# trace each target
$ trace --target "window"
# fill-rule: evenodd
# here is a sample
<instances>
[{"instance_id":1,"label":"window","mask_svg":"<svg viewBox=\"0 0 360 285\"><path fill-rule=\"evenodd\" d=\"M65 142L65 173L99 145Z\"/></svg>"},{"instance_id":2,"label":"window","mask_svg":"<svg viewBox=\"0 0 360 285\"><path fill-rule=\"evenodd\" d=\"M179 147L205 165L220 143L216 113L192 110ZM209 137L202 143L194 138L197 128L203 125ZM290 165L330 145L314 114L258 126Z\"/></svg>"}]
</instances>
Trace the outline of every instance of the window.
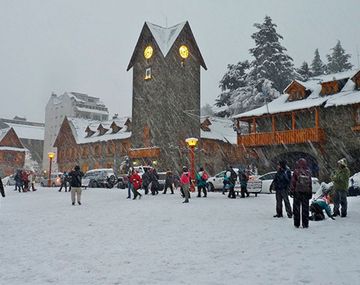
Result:
<instances>
[{"instance_id":1,"label":"window","mask_svg":"<svg viewBox=\"0 0 360 285\"><path fill-rule=\"evenodd\" d=\"M152 78L151 69L152 68L147 68L145 71L145 80L150 80Z\"/></svg>"}]
</instances>

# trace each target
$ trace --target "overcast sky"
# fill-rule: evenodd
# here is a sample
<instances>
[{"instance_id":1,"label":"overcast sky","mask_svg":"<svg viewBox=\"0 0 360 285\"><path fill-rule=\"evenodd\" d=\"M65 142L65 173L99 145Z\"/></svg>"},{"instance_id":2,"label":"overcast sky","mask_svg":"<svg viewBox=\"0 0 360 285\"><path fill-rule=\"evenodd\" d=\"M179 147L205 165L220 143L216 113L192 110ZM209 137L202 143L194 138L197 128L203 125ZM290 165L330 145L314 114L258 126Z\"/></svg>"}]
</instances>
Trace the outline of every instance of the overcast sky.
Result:
<instances>
[{"instance_id":1,"label":"overcast sky","mask_svg":"<svg viewBox=\"0 0 360 285\"><path fill-rule=\"evenodd\" d=\"M132 71L125 72L143 24L147 21L163 26L171 26L188 20L208 68L201 75L201 105L208 103L213 104L219 92L218 84L226 70L227 64L250 58L248 50L255 45L250 35L256 31L252 24L263 22L265 15L269 15L278 26L278 31L284 38L281 44L288 49L288 53L294 60L295 66L299 66L304 60L311 62L315 49L319 48L321 59L326 62L325 56L339 39L346 51L352 55L351 62L358 68L357 48L360 52L359 0L304 0L300 1L284 0L243 1L239 0L158 0L146 1L134 0L130 1L110 0L0 0L0 117L11 118L16 115L25 117L29 120L43 122L45 106L52 92L62 94L66 91L75 91L98 97L106 104L111 114L131 115Z\"/></svg>"}]
</instances>

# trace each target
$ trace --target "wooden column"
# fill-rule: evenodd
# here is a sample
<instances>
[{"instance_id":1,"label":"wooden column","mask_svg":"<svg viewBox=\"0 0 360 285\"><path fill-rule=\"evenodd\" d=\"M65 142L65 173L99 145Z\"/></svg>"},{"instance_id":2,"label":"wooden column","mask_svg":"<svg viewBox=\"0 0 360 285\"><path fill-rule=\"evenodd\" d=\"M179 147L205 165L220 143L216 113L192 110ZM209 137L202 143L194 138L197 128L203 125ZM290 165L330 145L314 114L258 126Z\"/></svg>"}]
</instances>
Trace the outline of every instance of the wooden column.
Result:
<instances>
[{"instance_id":1,"label":"wooden column","mask_svg":"<svg viewBox=\"0 0 360 285\"><path fill-rule=\"evenodd\" d=\"M252 121L252 132L255 133L256 133L256 121L255 116Z\"/></svg>"},{"instance_id":2,"label":"wooden column","mask_svg":"<svg viewBox=\"0 0 360 285\"><path fill-rule=\"evenodd\" d=\"M276 130L276 126L275 117L273 114L271 118L272 118L272 130L273 134L274 134Z\"/></svg>"},{"instance_id":3,"label":"wooden column","mask_svg":"<svg viewBox=\"0 0 360 285\"><path fill-rule=\"evenodd\" d=\"M292 130L295 130L296 126L296 121L295 112L292 112Z\"/></svg>"},{"instance_id":4,"label":"wooden column","mask_svg":"<svg viewBox=\"0 0 360 285\"><path fill-rule=\"evenodd\" d=\"M319 127L319 110L317 107L315 110L315 128L318 129Z\"/></svg>"}]
</instances>

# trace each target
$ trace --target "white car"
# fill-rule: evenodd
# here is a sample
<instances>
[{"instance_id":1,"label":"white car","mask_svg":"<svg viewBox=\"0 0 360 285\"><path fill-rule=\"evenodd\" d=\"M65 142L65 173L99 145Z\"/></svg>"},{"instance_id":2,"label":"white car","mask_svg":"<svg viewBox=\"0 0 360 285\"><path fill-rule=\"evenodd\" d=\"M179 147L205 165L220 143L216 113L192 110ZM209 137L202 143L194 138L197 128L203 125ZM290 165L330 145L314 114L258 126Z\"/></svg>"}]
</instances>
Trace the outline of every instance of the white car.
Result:
<instances>
[{"instance_id":1,"label":"white car","mask_svg":"<svg viewBox=\"0 0 360 285\"><path fill-rule=\"evenodd\" d=\"M253 181L261 181L261 192L263 193L275 193L274 191L272 192L270 190L270 188L274 178L275 178L276 171L272 171L274 172L269 172L265 174L255 177ZM314 177L312 177L312 192L315 193L319 190L320 186L320 184L318 178Z\"/></svg>"},{"instance_id":2,"label":"white car","mask_svg":"<svg viewBox=\"0 0 360 285\"><path fill-rule=\"evenodd\" d=\"M112 168L105 168L103 169L95 169L87 171L82 179L82 187L97 188L99 187L104 188L112 188L116 184L118 179L117 178Z\"/></svg>"},{"instance_id":3,"label":"white car","mask_svg":"<svg viewBox=\"0 0 360 285\"><path fill-rule=\"evenodd\" d=\"M223 182L226 171L227 170L224 170L214 176L210 177L207 179L207 183L209 191L222 190L223 188ZM233 168L233 169L238 175L238 170L237 168Z\"/></svg>"}]
</instances>

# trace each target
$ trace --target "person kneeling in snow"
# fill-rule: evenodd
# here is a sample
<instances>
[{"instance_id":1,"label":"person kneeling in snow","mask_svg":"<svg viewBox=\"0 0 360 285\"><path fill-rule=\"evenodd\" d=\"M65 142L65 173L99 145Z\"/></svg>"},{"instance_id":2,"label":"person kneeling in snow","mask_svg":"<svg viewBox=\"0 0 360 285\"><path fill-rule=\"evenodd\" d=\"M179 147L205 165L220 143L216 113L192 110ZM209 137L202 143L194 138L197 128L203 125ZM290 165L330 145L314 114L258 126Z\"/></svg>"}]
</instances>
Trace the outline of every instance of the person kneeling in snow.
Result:
<instances>
[{"instance_id":1,"label":"person kneeling in snow","mask_svg":"<svg viewBox=\"0 0 360 285\"><path fill-rule=\"evenodd\" d=\"M310 220L317 221L324 220L325 216L323 211L324 209L328 217L334 220L335 220L331 213L331 209L329 205L329 193L331 189L331 188L326 185L327 184L322 183L320 188L318 192L315 195L315 197L312 201L310 207L311 216L309 218Z\"/></svg>"}]
</instances>

